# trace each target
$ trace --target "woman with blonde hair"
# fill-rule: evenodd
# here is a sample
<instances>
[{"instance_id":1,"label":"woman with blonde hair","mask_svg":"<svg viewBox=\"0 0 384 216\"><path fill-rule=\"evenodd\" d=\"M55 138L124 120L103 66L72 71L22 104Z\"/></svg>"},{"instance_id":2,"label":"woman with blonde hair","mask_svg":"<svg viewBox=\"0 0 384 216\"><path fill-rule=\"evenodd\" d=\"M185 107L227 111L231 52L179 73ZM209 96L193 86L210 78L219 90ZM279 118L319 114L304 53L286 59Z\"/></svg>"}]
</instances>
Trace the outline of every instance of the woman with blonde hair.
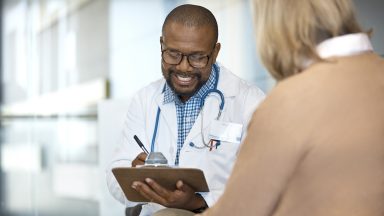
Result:
<instances>
[{"instance_id":1,"label":"woman with blonde hair","mask_svg":"<svg viewBox=\"0 0 384 216\"><path fill-rule=\"evenodd\" d=\"M302 216L380 216L384 215L384 60L373 51L368 34L363 31L356 20L352 0L255 0L255 20L259 53L264 64L278 82L265 101L254 114L248 129L248 135L239 154L238 159L223 195L215 205L203 213L203 215Z\"/></svg>"}]
</instances>

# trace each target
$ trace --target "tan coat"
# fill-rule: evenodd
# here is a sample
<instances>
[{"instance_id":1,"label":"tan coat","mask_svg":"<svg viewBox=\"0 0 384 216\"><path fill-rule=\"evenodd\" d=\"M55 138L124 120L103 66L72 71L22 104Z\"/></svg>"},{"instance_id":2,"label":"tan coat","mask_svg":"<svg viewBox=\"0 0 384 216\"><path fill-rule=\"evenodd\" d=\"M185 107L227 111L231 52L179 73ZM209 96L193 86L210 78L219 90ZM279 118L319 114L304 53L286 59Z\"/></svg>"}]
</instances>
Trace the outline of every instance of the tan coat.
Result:
<instances>
[{"instance_id":1,"label":"tan coat","mask_svg":"<svg viewBox=\"0 0 384 216\"><path fill-rule=\"evenodd\" d=\"M302 73L280 82L254 114L248 130L248 135L242 148L225 193L215 206L203 215L296 216L384 216L384 60L371 52L359 55L334 59L330 62L314 64Z\"/></svg>"}]
</instances>

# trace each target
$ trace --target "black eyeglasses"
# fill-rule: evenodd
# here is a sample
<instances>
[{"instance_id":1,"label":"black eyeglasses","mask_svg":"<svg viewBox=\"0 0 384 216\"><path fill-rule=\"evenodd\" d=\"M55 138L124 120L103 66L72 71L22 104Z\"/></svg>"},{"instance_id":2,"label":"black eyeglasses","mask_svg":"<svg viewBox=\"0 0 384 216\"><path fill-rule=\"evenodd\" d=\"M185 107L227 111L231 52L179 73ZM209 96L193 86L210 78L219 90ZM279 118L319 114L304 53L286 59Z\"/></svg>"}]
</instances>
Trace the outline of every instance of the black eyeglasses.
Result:
<instances>
[{"instance_id":1,"label":"black eyeglasses","mask_svg":"<svg viewBox=\"0 0 384 216\"><path fill-rule=\"evenodd\" d=\"M187 60L190 65L195 68L204 68L208 63L213 50L211 52L209 55L199 54L190 54L188 55L178 51L170 50L162 50L162 58L165 63L172 65L176 65L180 64L185 55L187 58Z\"/></svg>"}]
</instances>

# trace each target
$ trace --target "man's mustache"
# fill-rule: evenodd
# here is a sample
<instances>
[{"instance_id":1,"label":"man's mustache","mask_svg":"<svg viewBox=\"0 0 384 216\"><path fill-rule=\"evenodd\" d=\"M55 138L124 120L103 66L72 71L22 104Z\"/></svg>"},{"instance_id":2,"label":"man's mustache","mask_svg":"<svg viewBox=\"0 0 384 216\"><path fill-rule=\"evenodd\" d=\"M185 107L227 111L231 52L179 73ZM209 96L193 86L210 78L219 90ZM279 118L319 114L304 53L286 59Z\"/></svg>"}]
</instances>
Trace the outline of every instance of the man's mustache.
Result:
<instances>
[{"instance_id":1,"label":"man's mustache","mask_svg":"<svg viewBox=\"0 0 384 216\"><path fill-rule=\"evenodd\" d=\"M169 75L178 75L184 77L197 77L199 79L201 78L201 74L198 72L183 72L175 70L169 70Z\"/></svg>"}]
</instances>

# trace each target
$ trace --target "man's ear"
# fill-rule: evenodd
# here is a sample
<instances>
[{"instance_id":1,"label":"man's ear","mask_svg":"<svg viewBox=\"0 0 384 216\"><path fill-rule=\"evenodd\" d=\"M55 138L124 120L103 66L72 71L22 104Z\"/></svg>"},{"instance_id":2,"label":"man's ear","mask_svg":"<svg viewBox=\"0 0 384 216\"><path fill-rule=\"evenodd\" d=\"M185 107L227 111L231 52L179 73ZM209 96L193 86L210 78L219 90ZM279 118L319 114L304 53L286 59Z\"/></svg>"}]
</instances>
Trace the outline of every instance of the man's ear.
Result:
<instances>
[{"instance_id":1,"label":"man's ear","mask_svg":"<svg viewBox=\"0 0 384 216\"><path fill-rule=\"evenodd\" d=\"M216 59L221 48L221 44L220 43L216 43L216 44L213 51L212 55L212 59L213 61L211 62L215 63L216 61Z\"/></svg>"},{"instance_id":2,"label":"man's ear","mask_svg":"<svg viewBox=\"0 0 384 216\"><path fill-rule=\"evenodd\" d=\"M161 49L162 51L163 38L164 37L160 36L160 43Z\"/></svg>"}]
</instances>

